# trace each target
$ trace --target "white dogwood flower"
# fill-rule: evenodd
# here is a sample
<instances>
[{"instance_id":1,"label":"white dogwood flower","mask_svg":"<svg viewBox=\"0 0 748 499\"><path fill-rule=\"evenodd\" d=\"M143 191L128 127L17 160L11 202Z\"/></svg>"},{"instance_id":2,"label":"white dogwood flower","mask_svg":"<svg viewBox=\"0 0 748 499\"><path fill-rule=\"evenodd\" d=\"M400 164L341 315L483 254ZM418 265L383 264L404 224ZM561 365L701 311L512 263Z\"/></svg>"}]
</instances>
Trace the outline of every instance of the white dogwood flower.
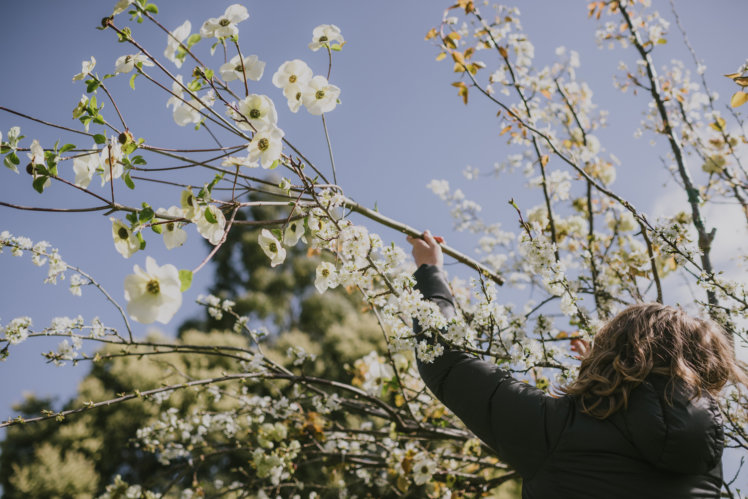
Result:
<instances>
[{"instance_id":1,"label":"white dogwood flower","mask_svg":"<svg viewBox=\"0 0 748 499\"><path fill-rule=\"evenodd\" d=\"M281 244L269 230L263 229L258 239L259 244L265 253L271 260L271 267L274 267L282 263L285 259L286 255L286 251Z\"/></svg>"},{"instance_id":2,"label":"white dogwood flower","mask_svg":"<svg viewBox=\"0 0 748 499\"><path fill-rule=\"evenodd\" d=\"M276 87L284 89L290 85L304 85L311 80L313 76L313 72L305 62L299 59L284 62L273 75L272 82Z\"/></svg>"},{"instance_id":3,"label":"white dogwood flower","mask_svg":"<svg viewBox=\"0 0 748 499\"><path fill-rule=\"evenodd\" d=\"M252 162L260 161L262 167L266 169L270 168L276 160L280 160L282 149L282 139L285 133L277 127L271 127L255 133L255 134L248 146L248 159Z\"/></svg>"},{"instance_id":4,"label":"white dogwood flower","mask_svg":"<svg viewBox=\"0 0 748 499\"><path fill-rule=\"evenodd\" d=\"M217 245L223 237L226 220L222 211L214 205L210 205L199 209L196 214L194 221L197 227L198 232L212 244Z\"/></svg>"},{"instance_id":5,"label":"white dogwood flower","mask_svg":"<svg viewBox=\"0 0 748 499\"><path fill-rule=\"evenodd\" d=\"M340 94L340 88L334 85L328 83L327 79L323 76L318 75L312 78L302 93L302 100L304 105L310 114L317 115L328 112L334 109L337 103L337 100Z\"/></svg>"},{"instance_id":6,"label":"white dogwood flower","mask_svg":"<svg viewBox=\"0 0 748 499\"><path fill-rule=\"evenodd\" d=\"M283 244L286 246L293 246L297 244L299 240L304 234L305 230L304 225L304 220L302 219L290 221L284 232L283 237Z\"/></svg>"},{"instance_id":7,"label":"white dogwood flower","mask_svg":"<svg viewBox=\"0 0 748 499\"><path fill-rule=\"evenodd\" d=\"M122 12L129 7L129 5L133 3L134 0L118 0L116 4L115 5L112 15L116 15Z\"/></svg>"},{"instance_id":8,"label":"white dogwood flower","mask_svg":"<svg viewBox=\"0 0 748 499\"><path fill-rule=\"evenodd\" d=\"M115 74L124 73L122 74L130 73L134 69L136 64L141 64L144 66L154 66L154 63L145 55L139 52L139 54L119 56L115 63Z\"/></svg>"},{"instance_id":9,"label":"white dogwood flower","mask_svg":"<svg viewBox=\"0 0 748 499\"><path fill-rule=\"evenodd\" d=\"M236 121L237 126L244 130L251 130L253 126L255 130L260 130L276 126L277 122L277 113L273 101L265 95L251 94L238 102L237 107L238 114L232 110L229 112Z\"/></svg>"},{"instance_id":10,"label":"white dogwood flower","mask_svg":"<svg viewBox=\"0 0 748 499\"><path fill-rule=\"evenodd\" d=\"M32 165L44 165L45 159L45 153L38 140L34 139L30 147L30 151L27 155Z\"/></svg>"},{"instance_id":11,"label":"white dogwood flower","mask_svg":"<svg viewBox=\"0 0 748 499\"><path fill-rule=\"evenodd\" d=\"M341 47L345 43L341 31L337 26L330 24L326 25L320 25L313 29L313 41L309 44L309 48L313 51L316 51L325 46L334 47Z\"/></svg>"},{"instance_id":12,"label":"white dogwood flower","mask_svg":"<svg viewBox=\"0 0 748 499\"><path fill-rule=\"evenodd\" d=\"M181 207L184 217L190 219L194 219L198 209L197 202L193 193L190 189L186 189L181 193L180 200Z\"/></svg>"},{"instance_id":13,"label":"white dogwood flower","mask_svg":"<svg viewBox=\"0 0 748 499\"><path fill-rule=\"evenodd\" d=\"M316 271L315 286L319 293L323 293L327 288L331 289L337 287L338 283L338 276L334 265L329 262L322 262L317 266Z\"/></svg>"},{"instance_id":14,"label":"white dogwood flower","mask_svg":"<svg viewBox=\"0 0 748 499\"><path fill-rule=\"evenodd\" d=\"M182 75L176 75L176 81L172 81L172 91L173 95L167 100L166 106L167 108L171 107L175 111L179 106L183 104L183 100L182 100L184 93L182 85L183 85L183 79Z\"/></svg>"},{"instance_id":15,"label":"white dogwood flower","mask_svg":"<svg viewBox=\"0 0 748 499\"><path fill-rule=\"evenodd\" d=\"M415 484L422 485L429 481L436 469L436 462L428 457L425 453L419 453L414 457L413 472L413 477Z\"/></svg>"},{"instance_id":16,"label":"white dogwood flower","mask_svg":"<svg viewBox=\"0 0 748 499\"><path fill-rule=\"evenodd\" d=\"M87 188L91 181L95 173L102 165L98 149L94 146L92 146L93 152L88 154L76 157L73 162L73 170L75 174L75 178L74 183L80 187Z\"/></svg>"},{"instance_id":17,"label":"white dogwood flower","mask_svg":"<svg viewBox=\"0 0 748 499\"><path fill-rule=\"evenodd\" d=\"M302 98L305 87L298 84L292 84L285 87L283 91L284 95L287 99L287 103L289 108L292 112L296 113L301 106L303 102Z\"/></svg>"},{"instance_id":18,"label":"white dogwood flower","mask_svg":"<svg viewBox=\"0 0 748 499\"><path fill-rule=\"evenodd\" d=\"M215 96L213 90L210 91L198 100L199 99L192 99L180 105L175 105L173 115L175 123L180 126L185 126L192 123L198 123L204 118L200 111L207 106L212 106L215 100Z\"/></svg>"},{"instance_id":19,"label":"white dogwood flower","mask_svg":"<svg viewBox=\"0 0 748 499\"><path fill-rule=\"evenodd\" d=\"M30 151L27 155L32 165L38 165L43 166L45 162L45 152L38 140L34 139L30 147ZM51 185L51 180L47 177L43 185L45 189ZM34 178L36 178L36 173L34 173Z\"/></svg>"},{"instance_id":20,"label":"white dogwood flower","mask_svg":"<svg viewBox=\"0 0 748 499\"><path fill-rule=\"evenodd\" d=\"M153 257L147 256L146 261L146 269L141 269L137 264L133 267L135 273L127 276L124 283L124 292L127 303L127 312L135 320L144 324L149 324L155 321L165 324L169 322L180 307L182 302L182 296L180 291L181 285L177 268L173 265L167 264L159 267Z\"/></svg>"},{"instance_id":21,"label":"white dogwood flower","mask_svg":"<svg viewBox=\"0 0 748 499\"><path fill-rule=\"evenodd\" d=\"M161 228L165 246L169 250L183 245L187 237L186 231L182 229L182 222L178 222L173 220L169 220L159 224ZM171 206L168 210L163 208L159 208L156 213L158 215L167 215L176 218L184 217L184 214L181 208L176 206Z\"/></svg>"},{"instance_id":22,"label":"white dogwood flower","mask_svg":"<svg viewBox=\"0 0 748 499\"><path fill-rule=\"evenodd\" d=\"M81 72L73 76L72 80L74 81L81 80L85 79L95 66L96 62L95 58L92 55L90 61L82 61L82 67Z\"/></svg>"},{"instance_id":23,"label":"white dogwood flower","mask_svg":"<svg viewBox=\"0 0 748 499\"><path fill-rule=\"evenodd\" d=\"M124 170L121 162L123 155L121 145L115 136L112 136L107 144L103 148L100 155L100 163L103 169L101 186L105 185L105 183L118 178L121 176Z\"/></svg>"},{"instance_id":24,"label":"white dogwood flower","mask_svg":"<svg viewBox=\"0 0 748 499\"><path fill-rule=\"evenodd\" d=\"M240 22L249 18L249 14L246 8L239 4L233 4L226 9L223 16L216 18L210 18L203 23L199 34L204 38L224 38L238 35L238 29L236 25Z\"/></svg>"},{"instance_id":25,"label":"white dogwood flower","mask_svg":"<svg viewBox=\"0 0 748 499\"><path fill-rule=\"evenodd\" d=\"M228 62L224 64L218 69L222 79L227 82L239 79L243 79L242 71L248 80L259 81L263 75L266 63L260 60L257 55L251 55L243 58L243 65L239 55L236 55Z\"/></svg>"},{"instance_id":26,"label":"white dogwood flower","mask_svg":"<svg viewBox=\"0 0 748 499\"><path fill-rule=\"evenodd\" d=\"M133 254L140 249L140 242L136 234L128 227L124 223L113 217L109 219L112 221L112 234L116 250L125 258L129 258Z\"/></svg>"},{"instance_id":27,"label":"white dogwood flower","mask_svg":"<svg viewBox=\"0 0 748 499\"><path fill-rule=\"evenodd\" d=\"M181 68L184 60L183 53L181 57L176 56L182 42L190 35L191 29L191 24L189 20L187 20L167 36L167 46L164 52L164 56L175 64L177 68Z\"/></svg>"}]
</instances>

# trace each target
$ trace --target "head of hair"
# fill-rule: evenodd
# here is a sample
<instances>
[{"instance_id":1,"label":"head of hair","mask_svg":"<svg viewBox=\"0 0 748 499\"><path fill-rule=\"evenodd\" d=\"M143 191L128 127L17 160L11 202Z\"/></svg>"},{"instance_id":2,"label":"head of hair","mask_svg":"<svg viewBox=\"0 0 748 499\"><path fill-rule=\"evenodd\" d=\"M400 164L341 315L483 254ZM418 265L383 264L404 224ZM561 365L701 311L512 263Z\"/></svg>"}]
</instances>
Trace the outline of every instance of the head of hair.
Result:
<instances>
[{"instance_id":1,"label":"head of hair","mask_svg":"<svg viewBox=\"0 0 748 499\"><path fill-rule=\"evenodd\" d=\"M595 336L591 350L582 360L577 380L560 388L561 392L575 397L580 401L582 412L602 420L627 407L631 391L652 375L661 375L669 378L672 392L673 381L678 380L685 385L694 396L715 395L731 380L748 385L748 376L734 358L733 347L724 329L712 320L692 317L679 308L653 303L643 303L627 307L603 326Z\"/></svg>"}]
</instances>

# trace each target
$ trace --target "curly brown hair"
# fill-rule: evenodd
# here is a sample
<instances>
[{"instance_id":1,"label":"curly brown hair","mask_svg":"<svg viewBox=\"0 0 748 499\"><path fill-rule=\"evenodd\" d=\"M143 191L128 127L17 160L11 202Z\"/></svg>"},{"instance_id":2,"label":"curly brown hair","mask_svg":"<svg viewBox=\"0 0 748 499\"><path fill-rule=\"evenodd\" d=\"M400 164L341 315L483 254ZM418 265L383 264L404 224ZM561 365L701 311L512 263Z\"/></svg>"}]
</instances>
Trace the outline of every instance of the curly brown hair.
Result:
<instances>
[{"instance_id":1,"label":"curly brown hair","mask_svg":"<svg viewBox=\"0 0 748 499\"><path fill-rule=\"evenodd\" d=\"M652 373L680 380L690 388L695 397L702 396L704 392L715 396L730 379L748 385L748 376L735 360L732 346L724 330L715 321L688 316L682 309L655 303L644 303L629 306L604 325L596 335L591 350L582 361L577 380L560 388L561 392L579 398L583 413L602 420L627 407L631 392Z\"/></svg>"}]
</instances>

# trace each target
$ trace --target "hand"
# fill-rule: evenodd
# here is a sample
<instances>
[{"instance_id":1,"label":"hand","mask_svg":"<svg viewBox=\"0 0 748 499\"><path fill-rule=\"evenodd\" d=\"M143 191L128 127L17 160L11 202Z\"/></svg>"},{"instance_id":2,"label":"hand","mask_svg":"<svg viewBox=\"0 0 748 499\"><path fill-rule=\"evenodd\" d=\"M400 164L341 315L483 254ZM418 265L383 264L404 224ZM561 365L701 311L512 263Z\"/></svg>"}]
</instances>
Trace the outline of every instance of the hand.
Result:
<instances>
[{"instance_id":1,"label":"hand","mask_svg":"<svg viewBox=\"0 0 748 499\"><path fill-rule=\"evenodd\" d=\"M440 243L443 243L443 239L437 236L435 239L428 230L423 233L422 238L408 236L407 241L413 246L412 253L416 264L419 268L423 264L437 265L440 269L443 265L443 256Z\"/></svg>"},{"instance_id":2,"label":"hand","mask_svg":"<svg viewBox=\"0 0 748 499\"><path fill-rule=\"evenodd\" d=\"M572 351L578 354L576 357L580 360L587 356L591 348L590 343L586 341L579 338L573 338L570 343L570 347Z\"/></svg>"}]
</instances>

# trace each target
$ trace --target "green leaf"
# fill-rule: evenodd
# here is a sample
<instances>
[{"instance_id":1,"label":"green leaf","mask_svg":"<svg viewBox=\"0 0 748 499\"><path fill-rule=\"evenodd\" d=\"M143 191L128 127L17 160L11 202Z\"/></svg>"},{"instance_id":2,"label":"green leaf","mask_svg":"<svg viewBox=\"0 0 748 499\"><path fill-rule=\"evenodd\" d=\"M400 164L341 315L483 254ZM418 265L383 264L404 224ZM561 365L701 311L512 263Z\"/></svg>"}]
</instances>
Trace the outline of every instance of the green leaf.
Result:
<instances>
[{"instance_id":1,"label":"green leaf","mask_svg":"<svg viewBox=\"0 0 748 499\"><path fill-rule=\"evenodd\" d=\"M147 164L146 160L141 156L139 155L135 155L131 160L132 164L137 165L143 165Z\"/></svg>"},{"instance_id":2,"label":"green leaf","mask_svg":"<svg viewBox=\"0 0 748 499\"><path fill-rule=\"evenodd\" d=\"M144 250L146 246L146 242L142 235L142 232L137 232L137 237L140 243L140 247L139 248L140 250Z\"/></svg>"},{"instance_id":3,"label":"green leaf","mask_svg":"<svg viewBox=\"0 0 748 499\"><path fill-rule=\"evenodd\" d=\"M45 176L41 176L34 179L33 184L32 182L33 187L37 192L42 193L44 189L44 185L48 178L48 177Z\"/></svg>"},{"instance_id":4,"label":"green leaf","mask_svg":"<svg viewBox=\"0 0 748 499\"><path fill-rule=\"evenodd\" d=\"M59 151L60 155L61 154L70 150L75 149L76 146L73 144L65 144Z\"/></svg>"},{"instance_id":5,"label":"green leaf","mask_svg":"<svg viewBox=\"0 0 748 499\"><path fill-rule=\"evenodd\" d=\"M100 85L100 82L97 80L92 80L94 79L90 80L87 80L87 86L86 91L87 93L91 93L95 91Z\"/></svg>"},{"instance_id":6,"label":"green leaf","mask_svg":"<svg viewBox=\"0 0 748 499\"><path fill-rule=\"evenodd\" d=\"M137 221L137 213L131 212L126 215L125 217L133 226Z\"/></svg>"},{"instance_id":7,"label":"green leaf","mask_svg":"<svg viewBox=\"0 0 748 499\"><path fill-rule=\"evenodd\" d=\"M195 92L201 89L202 85L201 81L197 79L193 79L193 80L189 82L187 86L188 90Z\"/></svg>"},{"instance_id":8,"label":"green leaf","mask_svg":"<svg viewBox=\"0 0 748 499\"><path fill-rule=\"evenodd\" d=\"M130 88L131 87L134 91L135 87L134 82L139 73L135 72L131 77L129 81Z\"/></svg>"},{"instance_id":9,"label":"green leaf","mask_svg":"<svg viewBox=\"0 0 748 499\"><path fill-rule=\"evenodd\" d=\"M210 208L211 207L207 207L204 212L205 219L210 223L213 224L217 223L217 220L215 216L212 212Z\"/></svg>"},{"instance_id":10,"label":"green leaf","mask_svg":"<svg viewBox=\"0 0 748 499\"><path fill-rule=\"evenodd\" d=\"M12 152L7 156L11 162L15 165L19 165L20 163L20 161L15 152Z\"/></svg>"},{"instance_id":11,"label":"green leaf","mask_svg":"<svg viewBox=\"0 0 748 499\"><path fill-rule=\"evenodd\" d=\"M132 153L133 152L137 149L137 145L133 142L128 142L130 143L125 144L121 149L123 153L127 155Z\"/></svg>"},{"instance_id":12,"label":"green leaf","mask_svg":"<svg viewBox=\"0 0 748 499\"><path fill-rule=\"evenodd\" d=\"M269 169L272 169L270 170L277 168L279 166L280 162L279 160L275 160L271 165Z\"/></svg>"},{"instance_id":13,"label":"green leaf","mask_svg":"<svg viewBox=\"0 0 748 499\"><path fill-rule=\"evenodd\" d=\"M215 175L214 179L208 184L204 187L207 191L207 192L212 194L212 190L215 185L223 178L224 174L225 173L221 173L216 175Z\"/></svg>"},{"instance_id":14,"label":"green leaf","mask_svg":"<svg viewBox=\"0 0 748 499\"><path fill-rule=\"evenodd\" d=\"M105 121L102 115L100 114L96 114L93 118L94 123L101 124L105 124Z\"/></svg>"},{"instance_id":15,"label":"green leaf","mask_svg":"<svg viewBox=\"0 0 748 499\"><path fill-rule=\"evenodd\" d=\"M8 145L7 145L4 144L0 146L0 154L5 154L12 150L11 149Z\"/></svg>"},{"instance_id":16,"label":"green leaf","mask_svg":"<svg viewBox=\"0 0 748 499\"><path fill-rule=\"evenodd\" d=\"M106 143L107 139L105 135L101 134L97 134L93 137L96 144L102 144Z\"/></svg>"},{"instance_id":17,"label":"green leaf","mask_svg":"<svg viewBox=\"0 0 748 499\"><path fill-rule=\"evenodd\" d=\"M144 9L146 12L150 12L154 14L158 14L159 11L157 6L156 5L151 3L152 4L146 4Z\"/></svg>"},{"instance_id":18,"label":"green leaf","mask_svg":"<svg viewBox=\"0 0 748 499\"><path fill-rule=\"evenodd\" d=\"M130 175L130 171L123 173L122 178L129 189L134 189L135 187L134 183L131 178Z\"/></svg>"},{"instance_id":19,"label":"green leaf","mask_svg":"<svg viewBox=\"0 0 748 499\"><path fill-rule=\"evenodd\" d=\"M153 219L155 214L153 210L147 203L143 203L143 209L138 212L138 218L140 222L147 222Z\"/></svg>"},{"instance_id":20,"label":"green leaf","mask_svg":"<svg viewBox=\"0 0 748 499\"><path fill-rule=\"evenodd\" d=\"M8 156L5 156L3 161L6 167L10 169L16 173L19 173L19 171L15 164L13 162L11 158L11 155L6 155Z\"/></svg>"},{"instance_id":21,"label":"green leaf","mask_svg":"<svg viewBox=\"0 0 748 499\"><path fill-rule=\"evenodd\" d=\"M201 38L200 34L196 33L194 33L189 36L186 42L187 47L190 48L201 40Z\"/></svg>"},{"instance_id":22,"label":"green leaf","mask_svg":"<svg viewBox=\"0 0 748 499\"><path fill-rule=\"evenodd\" d=\"M179 272L179 277L181 285L180 292L184 292L188 290L191 286L193 277L193 273L189 270L181 269Z\"/></svg>"},{"instance_id":23,"label":"green leaf","mask_svg":"<svg viewBox=\"0 0 748 499\"><path fill-rule=\"evenodd\" d=\"M151 227L152 231L158 234L162 234L163 230L163 225L159 223L155 224L152 224Z\"/></svg>"},{"instance_id":24,"label":"green leaf","mask_svg":"<svg viewBox=\"0 0 748 499\"><path fill-rule=\"evenodd\" d=\"M118 36L118 41L122 43L128 41L131 37L131 30L129 27L125 27L117 34Z\"/></svg>"}]
</instances>

